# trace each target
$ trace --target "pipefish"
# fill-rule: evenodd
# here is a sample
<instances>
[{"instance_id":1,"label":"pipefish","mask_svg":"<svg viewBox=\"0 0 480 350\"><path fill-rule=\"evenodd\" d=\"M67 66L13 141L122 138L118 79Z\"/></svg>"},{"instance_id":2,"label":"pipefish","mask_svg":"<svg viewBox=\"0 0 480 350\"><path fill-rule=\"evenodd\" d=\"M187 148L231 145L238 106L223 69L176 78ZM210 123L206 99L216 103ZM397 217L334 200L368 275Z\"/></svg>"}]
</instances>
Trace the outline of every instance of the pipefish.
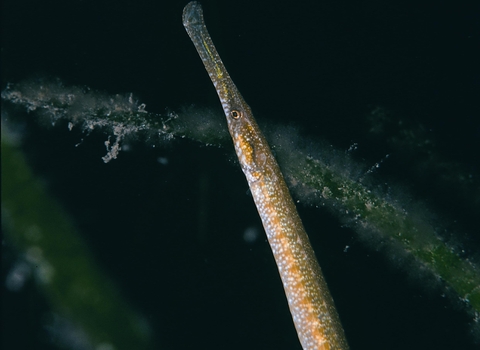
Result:
<instances>
[{"instance_id":1,"label":"pipefish","mask_svg":"<svg viewBox=\"0 0 480 350\"><path fill-rule=\"evenodd\" d=\"M216 90L226 116L228 127L240 165L245 175L261 219L280 274L296 330L303 349L348 349L344 333L332 299L311 245L277 162L254 118L250 108L243 98L230 77L216 49L204 23L202 5L194 1L186 5L183 12L183 24L188 34L200 56Z\"/></svg>"}]
</instances>

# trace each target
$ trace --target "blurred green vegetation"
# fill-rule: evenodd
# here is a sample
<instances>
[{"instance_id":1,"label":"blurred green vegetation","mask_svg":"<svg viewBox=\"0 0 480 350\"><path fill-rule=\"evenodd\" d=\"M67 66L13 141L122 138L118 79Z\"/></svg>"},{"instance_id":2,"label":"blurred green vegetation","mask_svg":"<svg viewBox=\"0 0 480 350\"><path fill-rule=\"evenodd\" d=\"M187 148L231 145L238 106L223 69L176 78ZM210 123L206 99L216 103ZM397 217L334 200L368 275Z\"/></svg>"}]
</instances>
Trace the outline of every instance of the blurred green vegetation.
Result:
<instances>
[{"instance_id":1,"label":"blurred green vegetation","mask_svg":"<svg viewBox=\"0 0 480 350\"><path fill-rule=\"evenodd\" d=\"M32 173L21 150L16 147L2 131L1 153L2 179L2 225L7 241L17 249L33 270L33 275L55 311L70 321L85 337L82 342L99 349L153 349L151 334L148 324L132 308L121 292L102 271L94 260L89 248L85 244L66 213L46 191L43 185Z\"/></svg>"},{"instance_id":2,"label":"blurred green vegetation","mask_svg":"<svg viewBox=\"0 0 480 350\"><path fill-rule=\"evenodd\" d=\"M326 207L338 217L342 223L356 230L365 241L373 241L413 261L417 269L426 271L465 307L475 321L480 311L480 275L474 263L457 248L451 245L438 233L442 230L423 207L379 188L367 175L374 170L361 170L347 152L338 152L319 143L308 143L294 128L276 127L269 125L267 135L287 180L296 198L310 205ZM95 344L119 342L114 348L149 348L148 328L130 308L107 278L103 277L94 265L86 247L76 233L66 215L45 192L28 168L20 151L2 140L2 202L9 239L38 265L37 270L47 295L55 308L64 313L83 329ZM117 157L126 139L140 139L150 144L169 144L174 138L187 138L204 144L230 147L230 141L220 115L209 110L191 107L161 115L150 113L132 95L110 96L93 91L64 86L61 82L28 81L21 84L9 86L1 95L4 100L32 111L53 123L68 121L70 130L75 127L88 132L94 129L102 129L111 135L106 142L107 155L102 158L107 162Z\"/></svg>"}]
</instances>

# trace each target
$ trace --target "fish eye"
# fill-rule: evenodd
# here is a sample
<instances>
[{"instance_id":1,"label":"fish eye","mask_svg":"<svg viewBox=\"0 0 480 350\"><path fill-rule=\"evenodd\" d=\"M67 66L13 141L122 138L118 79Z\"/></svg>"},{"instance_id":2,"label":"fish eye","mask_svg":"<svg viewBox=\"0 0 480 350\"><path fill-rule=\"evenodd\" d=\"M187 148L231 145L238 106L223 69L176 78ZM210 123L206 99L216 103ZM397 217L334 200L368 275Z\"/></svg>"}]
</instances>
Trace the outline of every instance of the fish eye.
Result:
<instances>
[{"instance_id":1,"label":"fish eye","mask_svg":"<svg viewBox=\"0 0 480 350\"><path fill-rule=\"evenodd\" d=\"M236 110L232 110L230 113L230 115L233 119L237 119L236 120L241 118L242 114L240 111Z\"/></svg>"}]
</instances>

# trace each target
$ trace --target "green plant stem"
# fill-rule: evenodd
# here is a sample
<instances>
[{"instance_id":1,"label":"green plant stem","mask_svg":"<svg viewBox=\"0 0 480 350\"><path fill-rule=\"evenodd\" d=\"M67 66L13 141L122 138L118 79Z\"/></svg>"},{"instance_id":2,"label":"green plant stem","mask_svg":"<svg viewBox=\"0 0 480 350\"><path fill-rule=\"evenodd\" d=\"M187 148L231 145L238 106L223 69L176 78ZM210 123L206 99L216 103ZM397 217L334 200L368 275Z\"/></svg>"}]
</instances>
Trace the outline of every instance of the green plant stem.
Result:
<instances>
[{"instance_id":1,"label":"green plant stem","mask_svg":"<svg viewBox=\"0 0 480 350\"><path fill-rule=\"evenodd\" d=\"M287 181L297 199L318 206L325 206L337 215L342 222L359 232L359 237L373 237L375 241L393 248L401 254L414 260L417 266L439 280L462 301L477 323L480 315L480 274L476 265L442 239L437 225L428 213L419 206L394 198L370 184L364 177L354 176L348 170L357 167L349 157L327 156L332 150L316 144L317 154L311 155L297 146L300 136L294 136L292 131L284 127L283 131L275 131L269 141L274 150ZM110 96L91 91L87 92L74 87L64 87L59 81L51 83L27 82L9 87L1 93L3 99L49 117L54 123L62 118L87 131L99 127L111 132L117 138L104 160L108 161L116 157L124 138L133 135L145 134L146 142L167 142L174 138L189 138L205 144L231 147L222 116L209 110L189 108L163 116L146 112L144 105L140 105L130 96Z\"/></svg>"},{"instance_id":2,"label":"green plant stem","mask_svg":"<svg viewBox=\"0 0 480 350\"><path fill-rule=\"evenodd\" d=\"M96 348L101 346L118 349L152 349L152 344L148 324L137 315L115 286L104 274L100 272L86 246L76 231L64 210L49 196L42 185L33 175L22 152L7 141L8 137L2 134L1 153L2 157L2 224L8 241L13 244L31 265L40 287L44 292L56 312L66 316L75 326L81 329L88 339L86 340Z\"/></svg>"}]
</instances>

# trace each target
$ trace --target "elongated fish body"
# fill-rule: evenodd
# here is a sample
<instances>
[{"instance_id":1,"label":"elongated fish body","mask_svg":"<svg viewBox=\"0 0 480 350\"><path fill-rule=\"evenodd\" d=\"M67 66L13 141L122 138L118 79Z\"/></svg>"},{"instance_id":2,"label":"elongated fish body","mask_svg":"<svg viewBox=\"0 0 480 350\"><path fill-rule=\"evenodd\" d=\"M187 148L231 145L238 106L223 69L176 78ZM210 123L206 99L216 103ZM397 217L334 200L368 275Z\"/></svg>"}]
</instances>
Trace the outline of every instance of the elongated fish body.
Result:
<instances>
[{"instance_id":1,"label":"elongated fish body","mask_svg":"<svg viewBox=\"0 0 480 350\"><path fill-rule=\"evenodd\" d=\"M205 25L201 5L196 2L190 2L185 8L183 14L183 23L201 58L218 94L227 120L228 126L241 167L246 177L270 244L281 277L291 313L299 339L304 349L349 349L331 296L312 248L282 174L265 138L259 128L249 107L234 84L217 52Z\"/></svg>"}]
</instances>

